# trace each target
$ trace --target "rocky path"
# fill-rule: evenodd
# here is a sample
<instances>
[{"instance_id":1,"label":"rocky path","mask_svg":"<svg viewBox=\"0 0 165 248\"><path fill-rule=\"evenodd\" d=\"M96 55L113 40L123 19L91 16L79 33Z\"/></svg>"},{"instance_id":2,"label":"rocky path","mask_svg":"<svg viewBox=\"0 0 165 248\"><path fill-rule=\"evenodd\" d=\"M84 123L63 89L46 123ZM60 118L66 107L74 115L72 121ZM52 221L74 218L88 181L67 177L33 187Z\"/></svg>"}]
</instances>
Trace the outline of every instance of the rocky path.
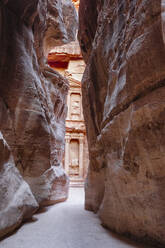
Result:
<instances>
[{"instance_id":1,"label":"rocky path","mask_svg":"<svg viewBox=\"0 0 165 248\"><path fill-rule=\"evenodd\" d=\"M32 221L23 225L19 230L4 240L0 242L0 248L132 248L130 247L138 248L142 247L125 240L118 239L118 237L110 233L100 225L100 222L96 215L91 212L85 211L83 207L83 203L84 195L83 189L77 189L75 188L70 190L70 196L68 202L60 203L54 206L47 208L43 211L35 215Z\"/></svg>"}]
</instances>

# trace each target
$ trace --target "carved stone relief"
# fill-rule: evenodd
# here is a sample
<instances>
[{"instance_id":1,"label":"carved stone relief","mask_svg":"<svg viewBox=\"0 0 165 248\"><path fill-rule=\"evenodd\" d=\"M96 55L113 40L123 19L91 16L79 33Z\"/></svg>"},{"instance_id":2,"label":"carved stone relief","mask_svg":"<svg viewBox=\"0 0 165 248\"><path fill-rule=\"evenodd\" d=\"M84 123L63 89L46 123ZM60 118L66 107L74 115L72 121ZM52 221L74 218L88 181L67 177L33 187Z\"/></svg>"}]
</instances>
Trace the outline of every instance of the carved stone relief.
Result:
<instances>
[{"instance_id":1,"label":"carved stone relief","mask_svg":"<svg viewBox=\"0 0 165 248\"><path fill-rule=\"evenodd\" d=\"M80 94L73 93L72 95L71 93L71 118L76 120L80 118L81 112L81 98Z\"/></svg>"},{"instance_id":2,"label":"carved stone relief","mask_svg":"<svg viewBox=\"0 0 165 248\"><path fill-rule=\"evenodd\" d=\"M70 142L70 158L69 171L69 175L72 176L78 176L79 174L79 143L77 139L72 139Z\"/></svg>"}]
</instances>

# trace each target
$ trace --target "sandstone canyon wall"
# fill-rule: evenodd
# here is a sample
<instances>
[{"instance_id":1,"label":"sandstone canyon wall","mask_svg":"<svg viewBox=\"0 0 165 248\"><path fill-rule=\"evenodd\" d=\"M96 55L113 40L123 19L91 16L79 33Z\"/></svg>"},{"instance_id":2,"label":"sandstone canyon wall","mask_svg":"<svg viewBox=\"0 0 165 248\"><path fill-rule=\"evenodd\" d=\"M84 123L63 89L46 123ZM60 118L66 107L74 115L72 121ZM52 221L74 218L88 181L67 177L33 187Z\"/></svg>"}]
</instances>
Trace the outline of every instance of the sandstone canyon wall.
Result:
<instances>
[{"instance_id":1,"label":"sandstone canyon wall","mask_svg":"<svg viewBox=\"0 0 165 248\"><path fill-rule=\"evenodd\" d=\"M164 34L165 20L164 15L165 1L157 0L119 0L81 0L79 12L80 17L79 32L79 39L83 55L87 65L83 79L83 104L89 145L90 167L86 187L86 209L98 211L103 225L119 233L132 235L140 240L148 241L152 243L156 242L156 248L161 243L164 248L165 242L165 144L165 54Z\"/></svg>"},{"instance_id":2,"label":"sandstone canyon wall","mask_svg":"<svg viewBox=\"0 0 165 248\"><path fill-rule=\"evenodd\" d=\"M47 53L55 46L64 44L74 40L77 27L77 21L76 12L70 0L18 0L14 1L10 0L1 0L0 3L0 109L0 238L14 229L25 219L30 217L37 210L38 206L51 204L66 199L68 192L68 178L62 168L61 163L64 147L66 108L66 99L68 88L68 81L48 66L46 62Z\"/></svg>"}]
</instances>

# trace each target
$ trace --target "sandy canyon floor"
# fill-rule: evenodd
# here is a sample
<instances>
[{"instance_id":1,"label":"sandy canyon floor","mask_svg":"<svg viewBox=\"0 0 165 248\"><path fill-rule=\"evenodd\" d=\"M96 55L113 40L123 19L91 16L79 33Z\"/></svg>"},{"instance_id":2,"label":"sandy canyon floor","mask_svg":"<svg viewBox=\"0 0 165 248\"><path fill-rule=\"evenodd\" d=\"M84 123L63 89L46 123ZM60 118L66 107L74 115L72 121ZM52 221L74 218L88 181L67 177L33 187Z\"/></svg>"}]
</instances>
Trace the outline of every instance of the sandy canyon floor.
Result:
<instances>
[{"instance_id":1,"label":"sandy canyon floor","mask_svg":"<svg viewBox=\"0 0 165 248\"><path fill-rule=\"evenodd\" d=\"M124 239L122 239L102 227L98 218L96 214L84 210L84 190L81 188L71 188L69 198L66 202L62 203L49 207L43 209L38 213L34 215L32 221L26 223L13 234L0 242L0 248L86 248L84 247L93 248L132 248L130 247L138 248L145 247L133 243Z\"/></svg>"}]
</instances>

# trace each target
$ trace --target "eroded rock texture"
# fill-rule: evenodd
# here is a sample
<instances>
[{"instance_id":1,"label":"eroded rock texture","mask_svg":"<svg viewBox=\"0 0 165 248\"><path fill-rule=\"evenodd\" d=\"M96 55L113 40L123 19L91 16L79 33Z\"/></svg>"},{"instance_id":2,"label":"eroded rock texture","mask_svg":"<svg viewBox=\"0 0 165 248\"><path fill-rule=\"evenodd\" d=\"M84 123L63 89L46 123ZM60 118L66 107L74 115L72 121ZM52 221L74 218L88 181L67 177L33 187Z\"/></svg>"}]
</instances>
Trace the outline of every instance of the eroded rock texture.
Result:
<instances>
[{"instance_id":1,"label":"eroded rock texture","mask_svg":"<svg viewBox=\"0 0 165 248\"><path fill-rule=\"evenodd\" d=\"M10 0L1 0L0 5L0 110L0 183L1 187L0 192L0 237L11 231L20 224L22 220L32 215L39 205L44 205L51 204L66 199L68 192L68 179L62 168L61 163L64 147L66 106L66 97L68 89L68 82L46 64L46 55L53 46L66 43L73 40L75 35L75 31L77 27L76 14L75 10L70 0L65 1L55 0L18 0L14 1Z\"/></svg>"},{"instance_id":2,"label":"eroded rock texture","mask_svg":"<svg viewBox=\"0 0 165 248\"><path fill-rule=\"evenodd\" d=\"M0 207L0 237L11 231L19 225L23 219L29 218L36 210L38 208L38 204L35 199L27 183L24 181L15 165L11 152L8 146L1 133L0 134L0 190L0 200L1 198Z\"/></svg>"},{"instance_id":3,"label":"eroded rock texture","mask_svg":"<svg viewBox=\"0 0 165 248\"><path fill-rule=\"evenodd\" d=\"M165 244L165 161L164 157L165 149L165 63L164 26L164 1L143 0L139 1L135 0L108 0L98 1L80 0L80 22L79 39L82 51L87 64L83 80L83 104L88 136L90 159L90 167L86 187L86 209L98 211L103 224L109 228L118 232L132 235L137 238Z\"/></svg>"}]
</instances>

